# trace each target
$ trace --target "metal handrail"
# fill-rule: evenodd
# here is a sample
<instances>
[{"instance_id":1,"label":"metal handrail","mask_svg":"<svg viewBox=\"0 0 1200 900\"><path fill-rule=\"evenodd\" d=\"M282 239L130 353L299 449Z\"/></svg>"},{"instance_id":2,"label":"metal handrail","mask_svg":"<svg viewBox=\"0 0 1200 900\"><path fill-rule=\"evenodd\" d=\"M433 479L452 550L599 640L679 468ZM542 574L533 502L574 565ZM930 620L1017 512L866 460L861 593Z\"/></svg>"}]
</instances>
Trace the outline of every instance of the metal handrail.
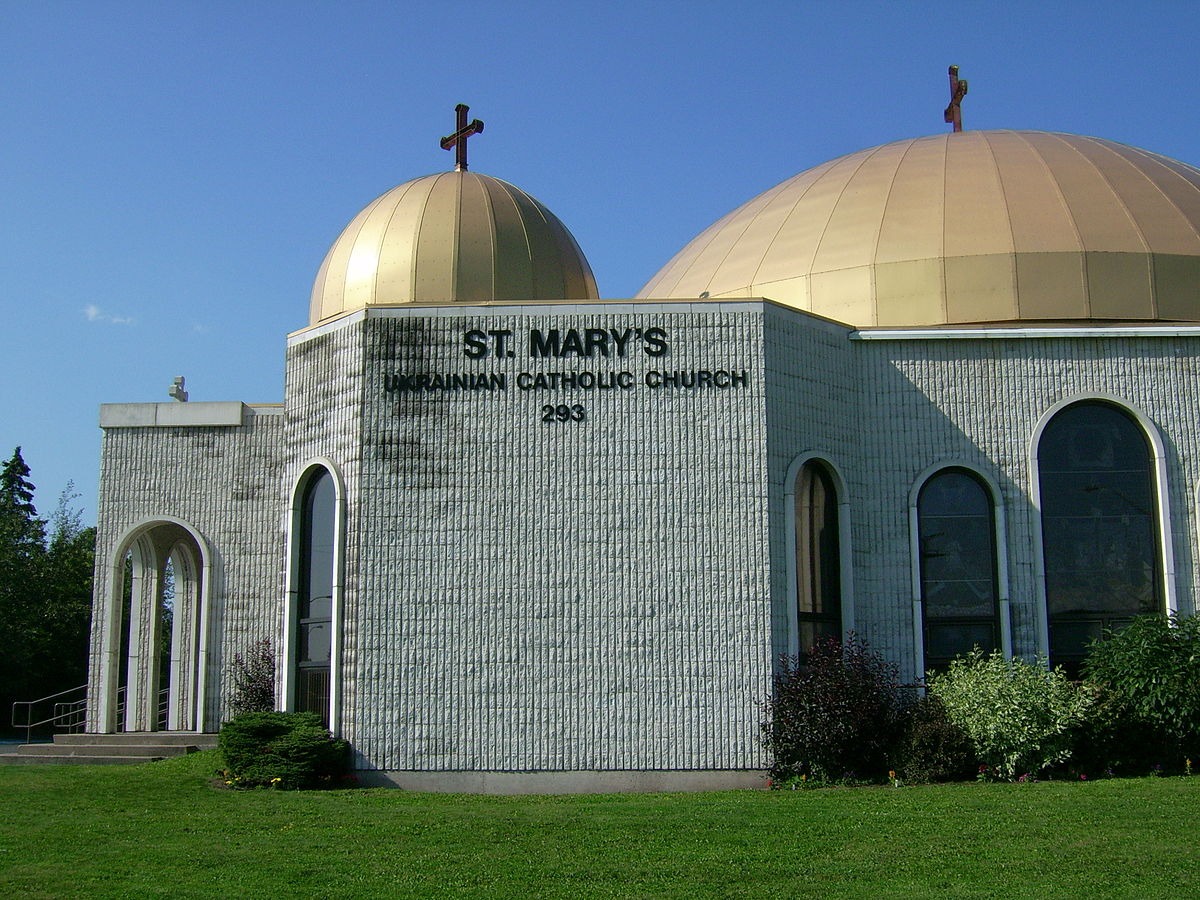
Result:
<instances>
[{"instance_id":1,"label":"metal handrail","mask_svg":"<svg viewBox=\"0 0 1200 900\"><path fill-rule=\"evenodd\" d=\"M166 730L169 712L169 688L162 688L157 695L156 721L158 730ZM127 702L127 686L122 686L117 691L116 714L117 730L123 732L125 728L125 717Z\"/></svg>"},{"instance_id":2,"label":"metal handrail","mask_svg":"<svg viewBox=\"0 0 1200 900\"><path fill-rule=\"evenodd\" d=\"M87 696L87 683L80 686L30 701L13 701L11 725L15 729L25 729L25 743L31 742L32 729L47 725L70 732L81 731L85 724ZM166 730L169 719L169 688L163 688L157 694L156 723L158 730ZM116 709L118 729L123 731L127 689L123 686L118 689ZM52 713L49 717L33 721L35 705L57 701L51 706ZM18 710L24 710L23 721L18 721ZM83 694L73 699L62 699L77 693Z\"/></svg>"},{"instance_id":3,"label":"metal handrail","mask_svg":"<svg viewBox=\"0 0 1200 900\"><path fill-rule=\"evenodd\" d=\"M86 697L80 700L65 702L59 702L54 705L54 718L56 722L56 727L71 733L77 733L83 730L86 719Z\"/></svg>"},{"instance_id":4,"label":"metal handrail","mask_svg":"<svg viewBox=\"0 0 1200 900\"><path fill-rule=\"evenodd\" d=\"M57 728L69 728L78 727L75 718L86 703L87 684L30 701L14 701L12 705L12 715L11 724L14 729L25 729L27 744L31 739L32 729L45 725L52 725ZM48 717L34 722L34 708L39 704L47 703L51 701L57 701L51 708L54 712ZM70 700L64 700L67 696L82 692L83 696ZM19 721L18 713L21 709L25 713L23 722Z\"/></svg>"}]
</instances>

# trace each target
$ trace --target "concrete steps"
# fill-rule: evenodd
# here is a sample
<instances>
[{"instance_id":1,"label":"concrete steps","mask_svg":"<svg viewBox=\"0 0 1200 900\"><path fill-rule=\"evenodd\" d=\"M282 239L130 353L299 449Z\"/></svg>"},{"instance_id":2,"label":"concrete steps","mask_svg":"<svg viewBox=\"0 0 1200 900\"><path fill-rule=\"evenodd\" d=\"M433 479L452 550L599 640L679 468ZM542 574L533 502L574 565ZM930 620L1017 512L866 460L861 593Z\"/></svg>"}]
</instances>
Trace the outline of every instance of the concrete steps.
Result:
<instances>
[{"instance_id":1,"label":"concrete steps","mask_svg":"<svg viewBox=\"0 0 1200 900\"><path fill-rule=\"evenodd\" d=\"M103 765L138 764L186 754L216 747L218 735L189 732L140 732L109 734L65 734L55 735L53 742L23 744L18 746L15 753L0 753L0 765L49 764L72 764Z\"/></svg>"}]
</instances>

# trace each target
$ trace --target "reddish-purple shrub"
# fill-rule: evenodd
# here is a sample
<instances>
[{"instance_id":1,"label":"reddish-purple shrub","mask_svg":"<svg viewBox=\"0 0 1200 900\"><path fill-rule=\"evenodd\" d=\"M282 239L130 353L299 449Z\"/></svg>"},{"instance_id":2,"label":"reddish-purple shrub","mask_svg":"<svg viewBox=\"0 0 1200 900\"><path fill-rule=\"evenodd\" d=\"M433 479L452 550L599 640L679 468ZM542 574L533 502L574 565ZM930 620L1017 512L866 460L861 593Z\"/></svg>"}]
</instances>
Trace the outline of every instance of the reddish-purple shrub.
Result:
<instances>
[{"instance_id":1,"label":"reddish-purple shrub","mask_svg":"<svg viewBox=\"0 0 1200 900\"><path fill-rule=\"evenodd\" d=\"M889 769L888 758L903 728L908 696L898 682L897 669L851 634L844 643L830 638L820 642L802 658L782 658L775 678L773 696L766 704L761 738L773 757L768 776L774 781L804 777L827 781L883 779Z\"/></svg>"}]
</instances>

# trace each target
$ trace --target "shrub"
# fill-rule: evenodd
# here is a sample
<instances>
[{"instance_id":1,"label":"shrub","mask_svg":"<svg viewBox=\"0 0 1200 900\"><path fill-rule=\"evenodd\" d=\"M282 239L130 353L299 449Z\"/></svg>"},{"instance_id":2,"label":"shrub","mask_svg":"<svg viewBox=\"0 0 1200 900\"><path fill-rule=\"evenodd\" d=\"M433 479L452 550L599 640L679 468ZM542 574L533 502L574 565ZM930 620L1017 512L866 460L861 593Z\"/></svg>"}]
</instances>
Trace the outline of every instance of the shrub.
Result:
<instances>
[{"instance_id":1,"label":"shrub","mask_svg":"<svg viewBox=\"0 0 1200 900\"><path fill-rule=\"evenodd\" d=\"M252 712L267 712L275 709L275 655L270 638L264 638L251 645L246 655L236 654L231 665L233 691L230 701L231 712L235 715Z\"/></svg>"},{"instance_id":2,"label":"shrub","mask_svg":"<svg viewBox=\"0 0 1200 900\"><path fill-rule=\"evenodd\" d=\"M1066 762L1071 757L1073 736L1085 720L1092 696L1076 688L1059 668L1051 672L1040 664L1030 664L1019 659L1007 660L997 652L985 656L979 649L951 662L948 672L929 677L929 692L944 704L948 719L966 732L973 743L978 760L997 777L1012 780L1026 774L1036 775L1048 767Z\"/></svg>"},{"instance_id":3,"label":"shrub","mask_svg":"<svg viewBox=\"0 0 1200 900\"><path fill-rule=\"evenodd\" d=\"M1118 774L1141 774L1150 770L1154 764L1172 758L1164 753L1164 736L1136 720L1125 700L1103 685L1085 681L1079 688L1093 698L1085 719L1077 728L1072 743L1075 748L1072 758L1072 766L1082 772Z\"/></svg>"},{"instance_id":4,"label":"shrub","mask_svg":"<svg viewBox=\"0 0 1200 900\"><path fill-rule=\"evenodd\" d=\"M1108 714L1097 731L1119 763L1144 767L1156 762L1182 768L1184 758L1200 754L1200 620L1196 617L1172 617L1152 615L1137 617L1120 631L1109 631L1101 641L1093 642L1083 666L1084 677L1105 697Z\"/></svg>"},{"instance_id":5,"label":"shrub","mask_svg":"<svg viewBox=\"0 0 1200 900\"><path fill-rule=\"evenodd\" d=\"M976 774L978 763L972 741L964 729L950 720L943 703L937 696L928 695L914 705L908 718L907 725L897 751L897 768L901 777L906 781L916 783L933 783L969 779Z\"/></svg>"},{"instance_id":6,"label":"shrub","mask_svg":"<svg viewBox=\"0 0 1200 900\"><path fill-rule=\"evenodd\" d=\"M237 716L224 725L217 742L225 760L229 782L238 787L266 786L291 789L319 786L345 774L348 767L348 746L345 741L334 738L321 724L319 716L314 713L253 712Z\"/></svg>"},{"instance_id":7,"label":"shrub","mask_svg":"<svg viewBox=\"0 0 1200 900\"><path fill-rule=\"evenodd\" d=\"M784 658L775 679L773 696L765 705L762 738L773 759L768 774L774 782L802 777L829 780L882 778L888 767L888 754L899 733L906 704L904 694L898 683L896 668L852 636L844 644L832 639L823 640L804 659Z\"/></svg>"}]
</instances>

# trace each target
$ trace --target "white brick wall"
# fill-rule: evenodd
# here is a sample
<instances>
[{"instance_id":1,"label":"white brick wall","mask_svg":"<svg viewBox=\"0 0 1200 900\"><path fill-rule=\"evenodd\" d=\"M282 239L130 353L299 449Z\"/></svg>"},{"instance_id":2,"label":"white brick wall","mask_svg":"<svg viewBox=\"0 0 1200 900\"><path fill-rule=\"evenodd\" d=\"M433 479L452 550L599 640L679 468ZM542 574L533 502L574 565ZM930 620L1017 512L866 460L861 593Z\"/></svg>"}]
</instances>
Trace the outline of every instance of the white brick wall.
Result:
<instances>
[{"instance_id":1,"label":"white brick wall","mask_svg":"<svg viewBox=\"0 0 1200 900\"><path fill-rule=\"evenodd\" d=\"M346 707L347 732L368 766L418 770L734 769L758 766L757 705L765 697L769 669L765 470L760 316L756 312L699 316L624 310L606 313L372 318L355 326L367 334L361 493L351 518L364 546L378 550L361 561L359 592L351 614L356 646L346 661L359 672L356 694ZM665 328L671 353L663 358L530 359L523 342L512 359L466 360L463 332L504 329L523 339L529 328ZM422 369L431 372L504 372L507 391L387 393L383 376ZM638 385L630 390L521 391L515 384L520 371L630 371ZM643 385L647 370L733 369L749 371L748 386L728 389L652 389ZM584 404L585 422L542 423L542 406Z\"/></svg>"},{"instance_id":2,"label":"white brick wall","mask_svg":"<svg viewBox=\"0 0 1200 900\"><path fill-rule=\"evenodd\" d=\"M900 665L904 679L917 677L912 620L912 567L908 514L910 496L922 473L934 465L965 464L978 468L999 485L1004 507L1015 652L1031 657L1037 652L1040 617L1034 529L1038 512L1030 496L1032 439L1039 420L1061 401L1101 394L1142 410L1157 427L1165 442L1172 539L1180 611L1194 609L1196 543L1195 522L1200 396L1195 389L1200 340L1196 335L1031 338L846 340L827 324L798 313L769 307L767 342L772 374L769 404L773 493L781 494L788 463L802 452L817 450L828 456L846 477L852 518L856 631ZM780 554L773 568L777 633L786 612L786 548L781 515L771 537Z\"/></svg>"},{"instance_id":3,"label":"white brick wall","mask_svg":"<svg viewBox=\"0 0 1200 900\"><path fill-rule=\"evenodd\" d=\"M97 572L111 568L117 538L143 519L169 514L193 524L214 552L213 611L218 617L209 708L223 713L231 654L263 634L282 635L285 525L292 486L313 459L332 460L347 488L343 727L365 768L411 771L741 770L764 766L757 726L774 659L786 649L788 606L785 475L797 455L814 452L830 460L847 480L857 631L915 677L908 503L918 475L938 463L972 464L999 484L1005 508L1016 651L1035 652L1038 620L1029 444L1040 417L1060 400L1094 392L1124 398L1156 422L1164 440L1180 608L1192 612L1195 586L1199 336L861 340L845 327L771 304L750 301L718 304L612 304L373 311L294 335L289 341L285 415L252 414L240 428L121 427L105 431ZM633 338L626 357L532 359L527 336L532 329L663 329L669 354L652 358ZM520 372L629 372L632 389L521 390ZM504 391L388 391L389 376L502 373ZM727 389L646 387L647 371L746 370L747 384ZM511 331L513 357L469 359L465 333ZM543 405L583 405L582 422L542 422Z\"/></svg>"},{"instance_id":4,"label":"white brick wall","mask_svg":"<svg viewBox=\"0 0 1200 900\"><path fill-rule=\"evenodd\" d=\"M1035 506L1030 496L1032 439L1039 420L1059 402L1089 395L1107 395L1142 411L1157 427L1165 443L1169 505L1181 611L1193 610L1195 554L1194 500L1198 457L1198 398L1195 375L1200 342L1196 337L1079 338L962 340L870 341L855 344L864 374L871 374L870 389L864 392L864 419L876 424L863 438L870 457L864 459L864 484L871 487L863 514L879 524L879 545L888 549L863 560L864 568L877 569L872 584L898 583L911 564L900 537L908 526L894 510L907 507L907 496L921 470L947 459L967 460L998 482L1007 511L1008 551L1016 652L1031 656L1036 650L1038 613L1034 543Z\"/></svg>"},{"instance_id":5,"label":"white brick wall","mask_svg":"<svg viewBox=\"0 0 1200 900\"><path fill-rule=\"evenodd\" d=\"M100 683L103 626L114 603L112 570L121 564L119 543L134 527L166 516L184 520L200 533L211 553L212 573L209 594L212 617L223 624L212 629L209 646L209 674L206 719L216 725L226 713L229 667L233 655L261 637L276 637L279 625L283 547L279 516L283 419L278 410L248 410L241 427L138 427L105 429L102 445L100 491L97 521L95 597L89 683L89 727L95 727L103 694Z\"/></svg>"}]
</instances>

